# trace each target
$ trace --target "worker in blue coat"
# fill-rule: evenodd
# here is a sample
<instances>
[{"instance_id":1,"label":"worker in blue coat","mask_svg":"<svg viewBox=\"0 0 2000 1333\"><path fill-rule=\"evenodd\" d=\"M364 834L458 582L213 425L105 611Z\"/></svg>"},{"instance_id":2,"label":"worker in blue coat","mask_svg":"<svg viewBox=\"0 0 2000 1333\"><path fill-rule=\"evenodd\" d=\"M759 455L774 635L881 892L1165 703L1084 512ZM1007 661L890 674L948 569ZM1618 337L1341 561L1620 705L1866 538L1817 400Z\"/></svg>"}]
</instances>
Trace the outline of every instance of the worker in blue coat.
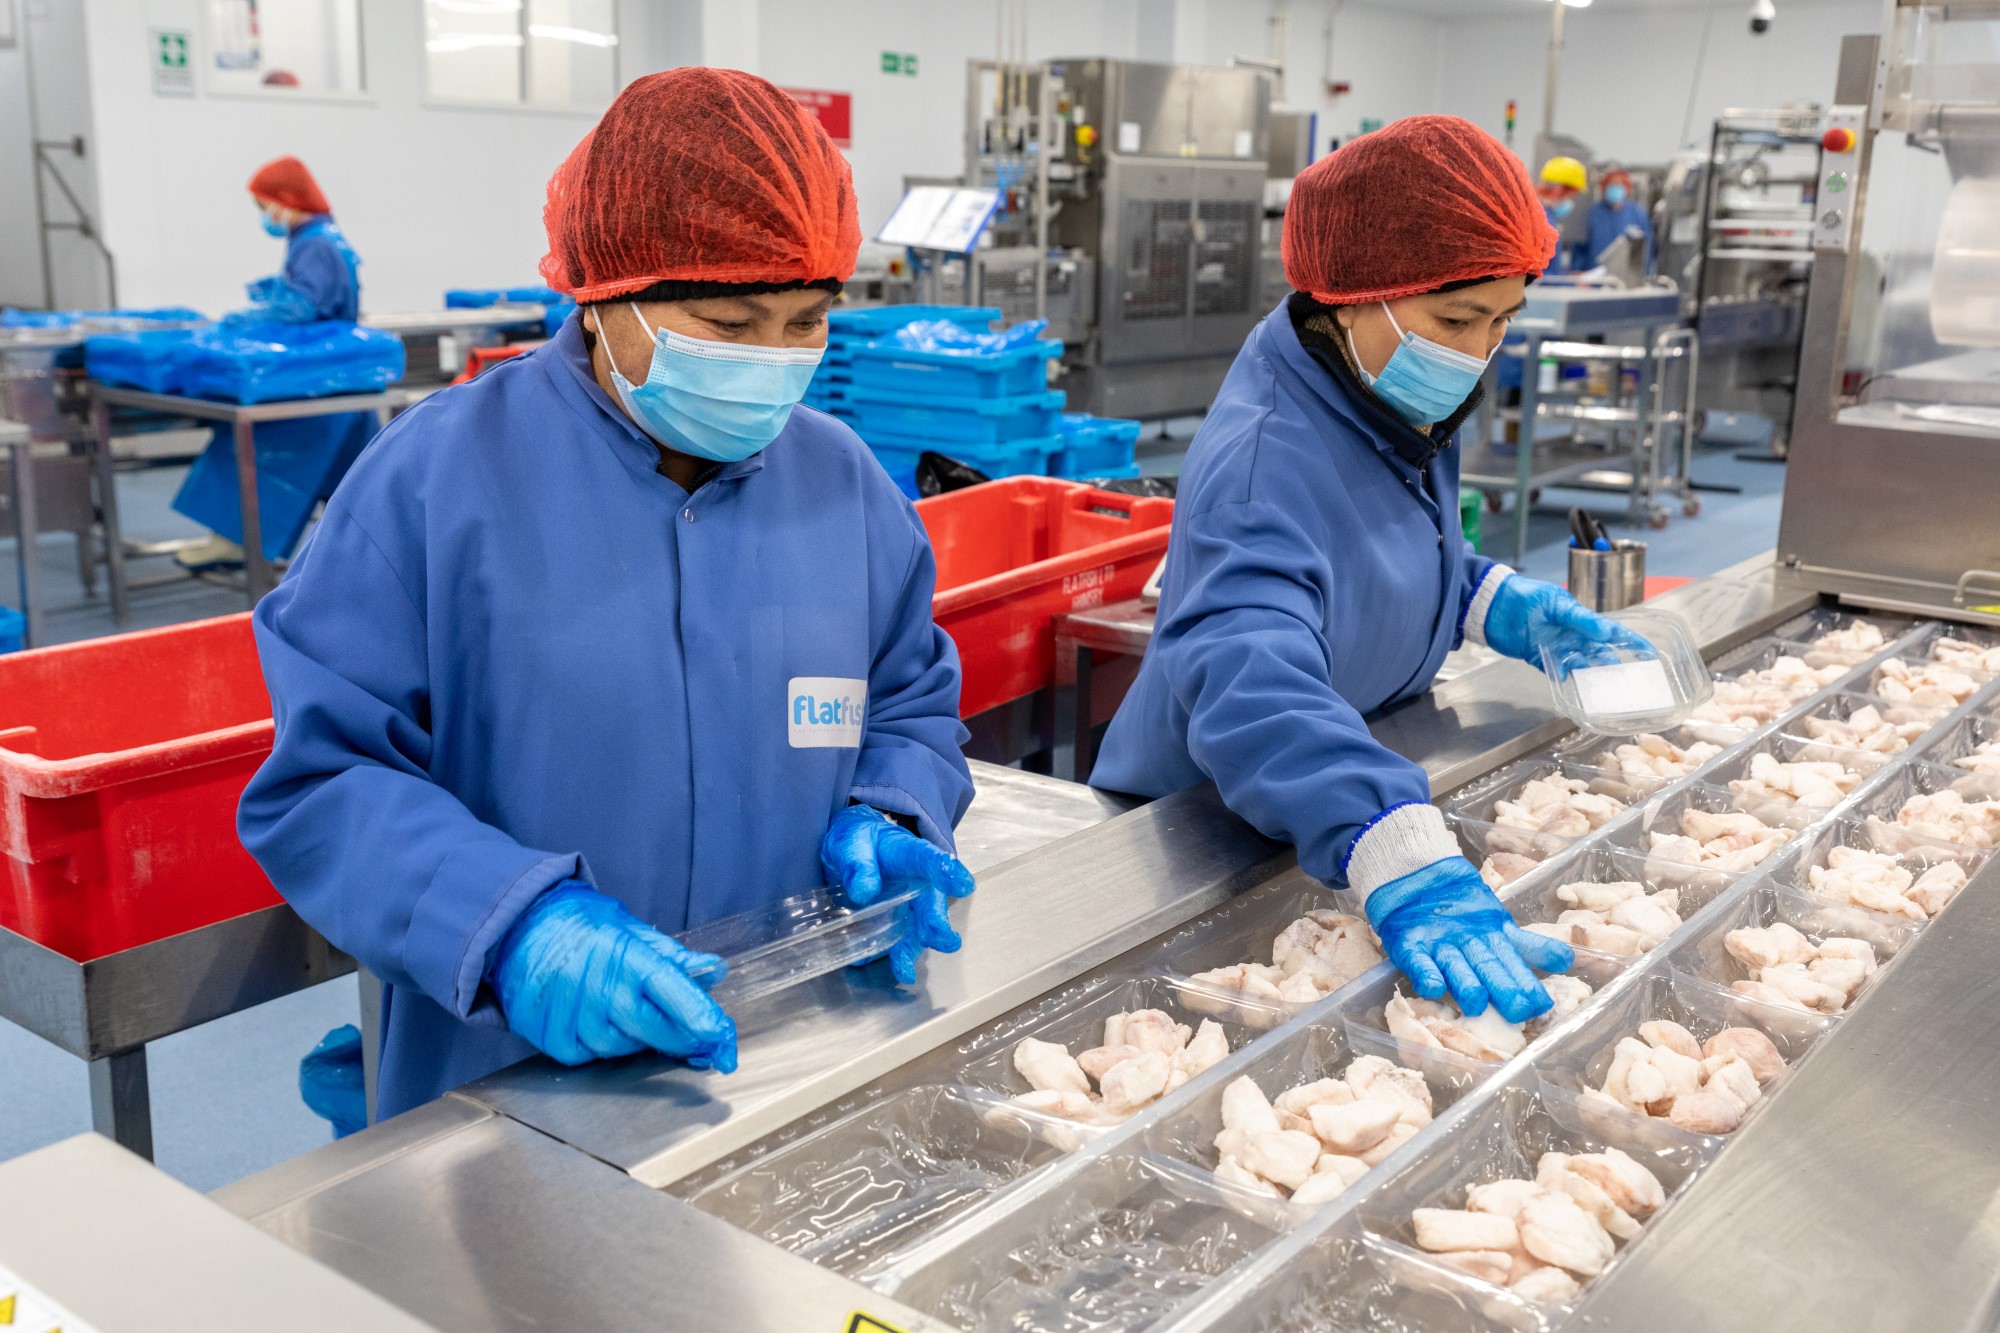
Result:
<instances>
[{"instance_id":1,"label":"worker in blue coat","mask_svg":"<svg viewBox=\"0 0 2000 1333\"><path fill-rule=\"evenodd\" d=\"M846 425L797 404L825 346L827 309L855 262L860 239L848 166L813 118L764 79L694 67L646 77L629 86L550 182L545 277L582 305L547 345L433 397L388 426L354 468L283 583L256 609L255 631L277 721L274 751L245 791L238 820L243 841L298 913L385 982L379 1114L393 1114L539 1051L567 1063L653 1051L726 1073L737 1063L734 1022L710 995L725 962L681 946L674 933L830 883L857 906L904 887L916 891L887 968L914 983L922 950L958 948L945 905L973 888L951 833L970 801L955 647L931 619L935 562L918 515Z\"/></svg>"},{"instance_id":2,"label":"worker in blue coat","mask_svg":"<svg viewBox=\"0 0 2000 1333\"><path fill-rule=\"evenodd\" d=\"M1521 163L1482 130L1456 117L1416 116L1352 141L1299 176L1284 220L1283 255L1293 293L1247 339L1192 446L1181 477L1155 631L1134 686L1109 727L1093 784L1152 797L1212 780L1229 808L1268 835L1293 843L1307 872L1353 891L1387 952L1421 994L1521 1021L1551 1004L1531 970L1560 971L1572 962L1566 944L1518 929L1430 802L1426 772L1374 740L1364 717L1427 689L1447 652L1466 640L1530 661L1544 640L1630 637L1557 590L1474 554L1458 528L1456 430L1478 404L1480 372L1557 244Z\"/></svg>"},{"instance_id":3,"label":"worker in blue coat","mask_svg":"<svg viewBox=\"0 0 2000 1333\"><path fill-rule=\"evenodd\" d=\"M282 271L247 285L252 307L231 319L247 327L262 323L297 325L332 321L352 324L360 319L358 258L332 217L327 199L304 164L292 156L265 164L248 184L266 234L287 241ZM266 559L281 560L292 552L316 504L328 497L379 426L375 413L362 412L261 423L255 427L260 530ZM176 561L189 570L233 567L243 561L240 492L231 433L219 427L173 501L176 510L210 528L215 535L176 552Z\"/></svg>"},{"instance_id":4,"label":"worker in blue coat","mask_svg":"<svg viewBox=\"0 0 2000 1333\"><path fill-rule=\"evenodd\" d=\"M1632 198L1632 182L1629 172L1622 168L1612 168L1600 177L1600 195L1587 214L1588 238L1575 256L1575 267L1584 271L1602 263L1606 251L1617 241L1629 233L1638 233L1643 245L1645 270L1650 273L1657 265L1657 245L1647 210Z\"/></svg>"}]
</instances>

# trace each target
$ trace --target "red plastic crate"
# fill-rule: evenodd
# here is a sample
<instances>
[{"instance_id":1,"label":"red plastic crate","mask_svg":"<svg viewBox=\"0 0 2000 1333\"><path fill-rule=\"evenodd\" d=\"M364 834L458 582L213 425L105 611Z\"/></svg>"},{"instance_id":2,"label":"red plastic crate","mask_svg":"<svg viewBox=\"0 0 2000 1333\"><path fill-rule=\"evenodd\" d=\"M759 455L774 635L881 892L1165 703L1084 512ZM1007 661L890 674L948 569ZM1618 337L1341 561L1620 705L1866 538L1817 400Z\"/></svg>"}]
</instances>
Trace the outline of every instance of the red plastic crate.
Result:
<instances>
[{"instance_id":1,"label":"red plastic crate","mask_svg":"<svg viewBox=\"0 0 2000 1333\"><path fill-rule=\"evenodd\" d=\"M1053 478L1016 476L919 501L916 506L932 541L939 569L933 616L957 643L963 671L961 714L967 717L1047 688L1054 682L1053 618L1064 613L1137 597L1166 550L1173 507L1170 499L1124 496Z\"/></svg>"},{"instance_id":2,"label":"red plastic crate","mask_svg":"<svg viewBox=\"0 0 2000 1333\"><path fill-rule=\"evenodd\" d=\"M268 906L279 897L237 838L234 812L246 782L273 746L271 711L247 613L0 657L0 851L5 851L0 924L81 962Z\"/></svg>"}]
</instances>

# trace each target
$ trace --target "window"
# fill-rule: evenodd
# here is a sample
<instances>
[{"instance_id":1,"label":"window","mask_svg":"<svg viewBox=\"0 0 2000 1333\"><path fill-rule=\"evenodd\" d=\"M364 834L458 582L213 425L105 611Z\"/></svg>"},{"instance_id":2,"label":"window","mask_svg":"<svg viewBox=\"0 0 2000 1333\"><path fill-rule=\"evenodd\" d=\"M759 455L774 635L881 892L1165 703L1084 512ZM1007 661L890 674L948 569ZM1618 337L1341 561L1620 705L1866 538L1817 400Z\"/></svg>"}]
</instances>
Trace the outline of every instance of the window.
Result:
<instances>
[{"instance_id":1,"label":"window","mask_svg":"<svg viewBox=\"0 0 2000 1333\"><path fill-rule=\"evenodd\" d=\"M425 59L428 96L439 101L597 110L609 104L618 90L616 0L425 0Z\"/></svg>"},{"instance_id":2,"label":"window","mask_svg":"<svg viewBox=\"0 0 2000 1333\"><path fill-rule=\"evenodd\" d=\"M359 97L365 93L360 0L205 0L207 50L205 84L208 92L281 97Z\"/></svg>"}]
</instances>

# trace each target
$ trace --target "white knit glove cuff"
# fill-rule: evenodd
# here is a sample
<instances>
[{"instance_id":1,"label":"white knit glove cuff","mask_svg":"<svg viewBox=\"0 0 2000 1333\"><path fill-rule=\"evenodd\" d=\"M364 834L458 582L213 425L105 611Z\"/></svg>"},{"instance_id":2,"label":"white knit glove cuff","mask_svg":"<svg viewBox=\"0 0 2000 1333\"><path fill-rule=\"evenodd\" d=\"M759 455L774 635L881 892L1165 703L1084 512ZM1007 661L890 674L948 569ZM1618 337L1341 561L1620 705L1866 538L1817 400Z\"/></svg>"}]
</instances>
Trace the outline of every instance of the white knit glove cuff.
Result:
<instances>
[{"instance_id":1,"label":"white knit glove cuff","mask_svg":"<svg viewBox=\"0 0 2000 1333\"><path fill-rule=\"evenodd\" d=\"M1502 583L1517 571L1497 562L1490 567L1478 586L1467 608L1463 626L1463 637L1467 643L1486 646L1485 622L1493 600Z\"/></svg>"},{"instance_id":2,"label":"white knit glove cuff","mask_svg":"<svg viewBox=\"0 0 2000 1333\"><path fill-rule=\"evenodd\" d=\"M1444 858L1462 855L1462 849L1437 808L1426 803L1411 803L1394 808L1367 827L1354 844L1345 867L1350 888L1363 904L1375 889Z\"/></svg>"}]
</instances>

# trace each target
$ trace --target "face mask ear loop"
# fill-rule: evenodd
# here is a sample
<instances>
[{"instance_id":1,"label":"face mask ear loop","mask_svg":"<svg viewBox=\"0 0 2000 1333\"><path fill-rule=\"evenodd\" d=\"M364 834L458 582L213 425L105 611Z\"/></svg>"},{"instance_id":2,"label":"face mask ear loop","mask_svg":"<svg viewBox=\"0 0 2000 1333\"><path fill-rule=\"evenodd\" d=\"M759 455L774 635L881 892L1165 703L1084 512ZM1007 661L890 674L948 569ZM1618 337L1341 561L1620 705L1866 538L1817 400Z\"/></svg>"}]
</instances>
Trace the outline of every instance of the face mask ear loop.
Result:
<instances>
[{"instance_id":1,"label":"face mask ear loop","mask_svg":"<svg viewBox=\"0 0 2000 1333\"><path fill-rule=\"evenodd\" d=\"M1377 377L1368 372L1360 357L1354 340L1352 326L1344 330L1350 354L1355 368L1362 378L1365 384L1372 385Z\"/></svg>"},{"instance_id":2,"label":"face mask ear loop","mask_svg":"<svg viewBox=\"0 0 2000 1333\"><path fill-rule=\"evenodd\" d=\"M1386 300L1379 303L1383 309L1398 337L1399 342L1408 341L1409 335L1404 331L1396 320Z\"/></svg>"},{"instance_id":3,"label":"face mask ear loop","mask_svg":"<svg viewBox=\"0 0 2000 1333\"><path fill-rule=\"evenodd\" d=\"M609 339L602 326L601 307L593 305L591 312L599 337L603 343L606 360L614 376L619 379L625 379L620 368L616 365L615 354L610 345ZM644 329L645 321L637 312L635 303L627 303ZM632 382L626 379L628 385Z\"/></svg>"}]
</instances>

